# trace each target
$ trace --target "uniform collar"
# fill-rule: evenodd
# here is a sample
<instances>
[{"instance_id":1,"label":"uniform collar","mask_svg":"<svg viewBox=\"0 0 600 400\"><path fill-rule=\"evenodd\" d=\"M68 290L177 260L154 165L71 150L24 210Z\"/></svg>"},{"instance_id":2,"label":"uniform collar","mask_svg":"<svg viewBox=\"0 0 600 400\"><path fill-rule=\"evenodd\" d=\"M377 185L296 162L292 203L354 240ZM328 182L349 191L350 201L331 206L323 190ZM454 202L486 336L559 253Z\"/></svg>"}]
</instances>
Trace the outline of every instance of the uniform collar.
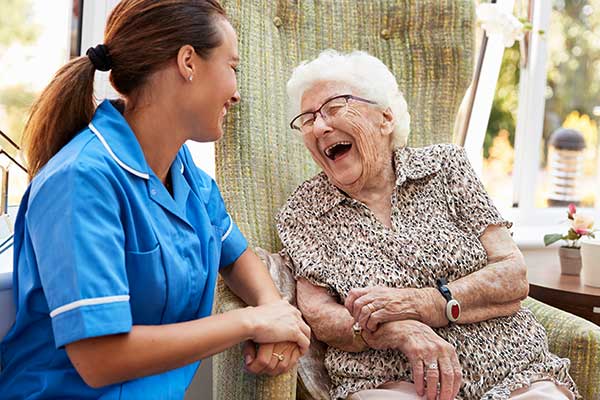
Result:
<instances>
[{"instance_id":1,"label":"uniform collar","mask_svg":"<svg viewBox=\"0 0 600 400\"><path fill-rule=\"evenodd\" d=\"M435 154L433 147L417 148L412 148L403 147L393 151L394 168L396 176L396 186L398 189L408 180L417 180L440 171L442 163L440 156ZM357 201L331 183L324 172L318 175L315 184L321 187L324 193L323 198L319 201L312 204L317 215L321 216L339 204L345 201L351 204Z\"/></svg>"},{"instance_id":2,"label":"uniform collar","mask_svg":"<svg viewBox=\"0 0 600 400\"><path fill-rule=\"evenodd\" d=\"M132 174L147 180L149 179L149 168L138 140L123 116L111 101L105 99L97 108L93 118L89 125L90 130L95 134L113 159L124 169Z\"/></svg>"}]
</instances>

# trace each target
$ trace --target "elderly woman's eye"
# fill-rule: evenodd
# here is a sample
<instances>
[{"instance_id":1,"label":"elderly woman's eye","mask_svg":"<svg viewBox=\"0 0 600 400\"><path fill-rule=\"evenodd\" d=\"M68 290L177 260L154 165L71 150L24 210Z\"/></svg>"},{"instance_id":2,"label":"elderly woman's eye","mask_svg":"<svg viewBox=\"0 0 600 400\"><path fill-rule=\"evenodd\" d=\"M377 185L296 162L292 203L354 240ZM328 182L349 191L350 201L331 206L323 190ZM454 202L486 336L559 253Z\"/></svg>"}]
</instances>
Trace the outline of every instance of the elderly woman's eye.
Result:
<instances>
[{"instance_id":1,"label":"elderly woman's eye","mask_svg":"<svg viewBox=\"0 0 600 400\"><path fill-rule=\"evenodd\" d=\"M301 125L304 127L308 127L312 125L314 121L314 118L312 116L301 120Z\"/></svg>"},{"instance_id":2,"label":"elderly woman's eye","mask_svg":"<svg viewBox=\"0 0 600 400\"><path fill-rule=\"evenodd\" d=\"M345 103L335 103L327 106L324 111L327 115L332 116L336 115L345 105Z\"/></svg>"}]
</instances>

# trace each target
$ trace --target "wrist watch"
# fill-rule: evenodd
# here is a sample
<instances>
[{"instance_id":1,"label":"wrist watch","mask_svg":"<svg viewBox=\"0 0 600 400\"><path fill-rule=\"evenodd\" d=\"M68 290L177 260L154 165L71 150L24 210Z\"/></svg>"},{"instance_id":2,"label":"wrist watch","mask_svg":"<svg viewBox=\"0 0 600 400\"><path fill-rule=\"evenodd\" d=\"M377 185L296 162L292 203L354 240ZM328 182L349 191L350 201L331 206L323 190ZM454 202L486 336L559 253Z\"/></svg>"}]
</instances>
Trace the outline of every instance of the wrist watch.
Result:
<instances>
[{"instance_id":1,"label":"wrist watch","mask_svg":"<svg viewBox=\"0 0 600 400\"><path fill-rule=\"evenodd\" d=\"M436 281L437 288L442 295L446 301L446 308L445 312L447 319L451 322L456 322L459 318L461 313L461 309L460 304L457 300L453 298L450 290L447 286L448 282L446 278L438 278Z\"/></svg>"}]
</instances>

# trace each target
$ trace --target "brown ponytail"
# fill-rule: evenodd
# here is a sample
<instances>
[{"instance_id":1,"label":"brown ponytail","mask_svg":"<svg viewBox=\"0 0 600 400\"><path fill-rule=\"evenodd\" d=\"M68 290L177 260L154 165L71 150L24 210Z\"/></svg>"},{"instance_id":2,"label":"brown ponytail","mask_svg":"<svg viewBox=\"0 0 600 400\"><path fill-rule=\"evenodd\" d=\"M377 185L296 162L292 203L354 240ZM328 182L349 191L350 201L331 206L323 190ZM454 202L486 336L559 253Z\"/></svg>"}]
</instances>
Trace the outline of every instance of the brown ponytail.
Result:
<instances>
[{"instance_id":1,"label":"brown ponytail","mask_svg":"<svg viewBox=\"0 0 600 400\"><path fill-rule=\"evenodd\" d=\"M211 50L220 45L222 38L215 24L215 16L225 16L225 12L216 0L122 0L108 17L104 41L112 62L110 80L114 88L124 96L130 96L145 85L150 75L175 57L180 48L187 44L192 45L199 56L206 59L210 56ZM71 140L74 135L91 121L96 107L93 92L95 67L86 55L71 61L61 68L33 105L24 133L24 147L30 179L65 145Z\"/></svg>"},{"instance_id":2,"label":"brown ponytail","mask_svg":"<svg viewBox=\"0 0 600 400\"><path fill-rule=\"evenodd\" d=\"M53 79L34 103L24 131L24 149L27 160L29 177L31 180L48 161L54 155L73 137L75 133L84 127L91 121L95 108L93 96L94 73L95 69L87 57L80 57L69 62L58 71Z\"/></svg>"}]
</instances>

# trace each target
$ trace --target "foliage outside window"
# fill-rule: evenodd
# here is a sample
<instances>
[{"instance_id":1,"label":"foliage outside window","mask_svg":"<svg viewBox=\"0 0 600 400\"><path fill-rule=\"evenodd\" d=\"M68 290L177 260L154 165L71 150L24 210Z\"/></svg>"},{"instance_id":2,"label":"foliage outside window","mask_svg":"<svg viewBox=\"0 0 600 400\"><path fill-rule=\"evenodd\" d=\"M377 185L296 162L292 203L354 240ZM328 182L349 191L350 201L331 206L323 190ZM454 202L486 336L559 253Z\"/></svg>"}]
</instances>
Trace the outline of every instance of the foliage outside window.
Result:
<instances>
[{"instance_id":1,"label":"foliage outside window","mask_svg":"<svg viewBox=\"0 0 600 400\"><path fill-rule=\"evenodd\" d=\"M71 49L78 52L78 46L73 46L71 42L77 42L79 38L79 21L80 1L66 0L2 0L0 7L0 63L2 70L0 77L0 130L18 144L20 144L29 109L35 99L48 83L54 74L69 58ZM9 205L18 205L27 184L27 175L16 168L11 168L9 180ZM0 146L14 157L16 153L12 145L0 138Z\"/></svg>"},{"instance_id":2,"label":"foliage outside window","mask_svg":"<svg viewBox=\"0 0 600 400\"><path fill-rule=\"evenodd\" d=\"M541 162L539 166L531 165L527 167L536 169L535 207L548 207L549 190L552 183L552 162L548 162L549 138L556 129L561 127L575 129L582 133L585 140L585 149L582 155L583 161L582 174L578 179L580 205L586 207L597 207L598 163L598 121L600 115L600 21L600 0L553 0L550 29L543 34L548 46L546 93L540 94L540 101L546 100L545 108L543 138L539 146ZM512 207L514 151L516 120L519 98L519 48L517 44L505 51L495 96L483 148L483 183L498 205L504 208ZM517 9L515 15L524 15Z\"/></svg>"}]
</instances>

